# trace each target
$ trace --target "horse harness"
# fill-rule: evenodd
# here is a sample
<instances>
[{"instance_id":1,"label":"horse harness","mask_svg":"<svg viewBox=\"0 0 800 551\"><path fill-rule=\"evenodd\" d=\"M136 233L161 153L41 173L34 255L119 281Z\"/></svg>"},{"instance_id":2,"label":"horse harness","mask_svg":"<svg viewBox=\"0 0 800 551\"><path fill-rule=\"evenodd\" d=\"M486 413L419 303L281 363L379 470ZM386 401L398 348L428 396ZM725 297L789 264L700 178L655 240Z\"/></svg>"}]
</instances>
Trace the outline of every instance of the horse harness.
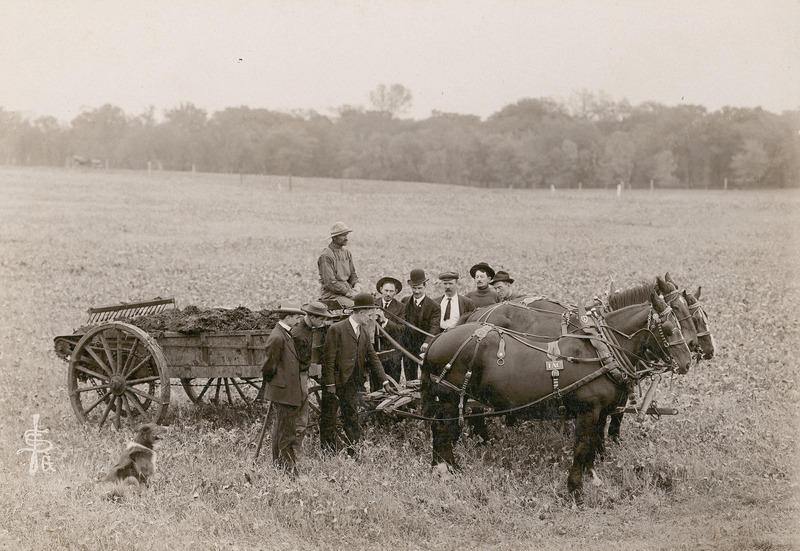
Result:
<instances>
[{"instance_id":1,"label":"horse harness","mask_svg":"<svg viewBox=\"0 0 800 551\"><path fill-rule=\"evenodd\" d=\"M545 368L551 373L553 391L527 404L500 411L469 415L465 417L480 417L503 414L527 408L554 398L561 400L559 411L565 416L564 395L604 375L608 375L617 385L630 380L638 383L642 378L655 372L662 372L674 367L674 360L668 350L673 346L686 345L681 334L680 340L668 341L663 330L663 323L670 315L676 316L670 306L658 314L651 306L645 330L655 335L654 328L658 333L656 340L663 352L666 343L666 353L670 360L669 365L662 359L655 360L634 354L638 359L635 367L623 351L613 329L608 326L604 317L605 309L601 301L596 298L588 311L583 307L564 313L562 317L569 318L576 314L583 334L568 332L569 321L562 321L562 333L559 339L549 342L546 350L523 338L530 335L494 325L484 321L459 347L438 376L431 374L431 381L459 394L459 424L464 425L464 404L466 396L479 401L467 392L480 344L486 336L495 330L499 335L497 366L505 365L505 335L530 348L546 353L548 357ZM559 386L560 371L564 369L563 360L573 363L588 363L599 361L602 367L588 375L564 387ZM568 337L588 340L597 352L597 358L583 358L562 355L558 346L558 340L564 337ZM463 351L474 340L473 353L460 388L444 378ZM486 313L485 318L497 307L493 307Z\"/></svg>"}]
</instances>

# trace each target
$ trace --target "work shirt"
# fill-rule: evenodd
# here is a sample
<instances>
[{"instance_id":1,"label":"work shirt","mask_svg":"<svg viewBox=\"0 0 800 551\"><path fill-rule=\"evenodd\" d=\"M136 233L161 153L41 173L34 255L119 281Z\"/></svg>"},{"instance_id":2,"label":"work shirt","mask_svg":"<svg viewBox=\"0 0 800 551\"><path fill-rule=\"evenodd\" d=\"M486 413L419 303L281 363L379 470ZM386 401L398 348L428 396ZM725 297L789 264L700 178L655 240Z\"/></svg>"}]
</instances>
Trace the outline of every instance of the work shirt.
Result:
<instances>
[{"instance_id":1,"label":"work shirt","mask_svg":"<svg viewBox=\"0 0 800 551\"><path fill-rule=\"evenodd\" d=\"M440 319L440 326L442 330L448 329L456 325L461 315L459 307L458 295L456 294L451 297L444 295L442 298L440 305L441 314ZM450 302L450 316L445 320L445 316L447 312L448 299Z\"/></svg>"},{"instance_id":2,"label":"work shirt","mask_svg":"<svg viewBox=\"0 0 800 551\"><path fill-rule=\"evenodd\" d=\"M352 288L359 281L354 267L351 252L331 242L322 252L318 260L319 281L321 286L319 299L326 300L342 296L352 295Z\"/></svg>"}]
</instances>

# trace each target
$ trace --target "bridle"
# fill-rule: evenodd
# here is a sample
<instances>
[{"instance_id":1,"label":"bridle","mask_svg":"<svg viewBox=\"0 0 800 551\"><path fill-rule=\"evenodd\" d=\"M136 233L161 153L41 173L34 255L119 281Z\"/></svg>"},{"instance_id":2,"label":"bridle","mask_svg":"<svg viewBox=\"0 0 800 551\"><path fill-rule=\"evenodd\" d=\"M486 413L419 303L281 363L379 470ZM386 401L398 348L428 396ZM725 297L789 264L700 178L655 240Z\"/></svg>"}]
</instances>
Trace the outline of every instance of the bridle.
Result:
<instances>
[{"instance_id":1,"label":"bridle","mask_svg":"<svg viewBox=\"0 0 800 551\"><path fill-rule=\"evenodd\" d=\"M700 302L696 301L695 303L688 305L690 313L695 321L695 324L698 328L703 327L705 328L701 331L698 330L697 335L698 338L711 335L709 327L708 318ZM700 324L697 323L697 318L699 318Z\"/></svg>"}]
</instances>

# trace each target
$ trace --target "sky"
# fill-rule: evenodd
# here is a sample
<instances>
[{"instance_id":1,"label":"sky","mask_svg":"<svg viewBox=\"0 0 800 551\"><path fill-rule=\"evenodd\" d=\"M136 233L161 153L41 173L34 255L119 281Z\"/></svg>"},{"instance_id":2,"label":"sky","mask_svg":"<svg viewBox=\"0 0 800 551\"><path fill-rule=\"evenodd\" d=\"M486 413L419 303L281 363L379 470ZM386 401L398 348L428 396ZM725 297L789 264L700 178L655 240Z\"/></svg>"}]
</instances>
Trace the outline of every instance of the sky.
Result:
<instances>
[{"instance_id":1,"label":"sky","mask_svg":"<svg viewBox=\"0 0 800 551\"><path fill-rule=\"evenodd\" d=\"M405 117L424 120L434 111L488 116L524 98L550 98L566 104L579 92L604 93L616 102L625 99L634 105L651 101L669 105L701 105L712 111L725 107L761 107L775 113L800 108L800 0L566 0L556 1L388 0L384 1L298 0L125 0L3 0L0 4L0 107L32 116L51 115L66 123L85 111L111 103L133 117L153 106L157 115L188 102L210 113L239 105L278 111L313 110L329 116L342 105L370 107L369 92L379 85L401 84L411 91L414 102Z\"/></svg>"}]
</instances>

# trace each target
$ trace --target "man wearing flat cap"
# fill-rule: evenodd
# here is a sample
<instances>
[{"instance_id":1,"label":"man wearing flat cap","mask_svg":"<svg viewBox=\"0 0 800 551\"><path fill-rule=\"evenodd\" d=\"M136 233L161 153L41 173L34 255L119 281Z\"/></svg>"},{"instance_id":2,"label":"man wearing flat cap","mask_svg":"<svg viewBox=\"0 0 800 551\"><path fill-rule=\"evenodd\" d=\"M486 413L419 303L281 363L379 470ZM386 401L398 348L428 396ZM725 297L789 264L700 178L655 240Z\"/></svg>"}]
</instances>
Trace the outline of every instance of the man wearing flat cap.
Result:
<instances>
[{"instance_id":1,"label":"man wearing flat cap","mask_svg":"<svg viewBox=\"0 0 800 551\"><path fill-rule=\"evenodd\" d=\"M456 325L460 317L475 310L475 305L473 301L457 292L457 284L459 277L459 273L452 271L447 271L439 274L439 278L444 288L444 295L433 300L439 304L441 313L440 322L440 326L443 331Z\"/></svg>"},{"instance_id":2,"label":"man wearing flat cap","mask_svg":"<svg viewBox=\"0 0 800 551\"><path fill-rule=\"evenodd\" d=\"M273 462L275 466L293 476L297 474L295 454L296 438L296 423L301 414L304 402L307 402L307 379L303 385L300 364L295 346L290 333L292 329L304 316L304 312L297 307L282 305L275 310L281 317L266 340L266 358L262 366L262 373L267 386L265 395L266 399L271 401L275 417L272 435Z\"/></svg>"},{"instance_id":3,"label":"man wearing flat cap","mask_svg":"<svg viewBox=\"0 0 800 551\"><path fill-rule=\"evenodd\" d=\"M407 282L411 289L412 294L404 299L406 310L405 320L414 327L405 327L405 343L408 351L418 356L425 352L432 337L441 332L440 321L441 313L438 303L426 295L425 289L427 280L424 270L420 269L413 269ZM418 365L412 361L404 362L406 380L413 380L418 379Z\"/></svg>"},{"instance_id":4,"label":"man wearing flat cap","mask_svg":"<svg viewBox=\"0 0 800 551\"><path fill-rule=\"evenodd\" d=\"M515 291L512 286L515 280L510 277L507 271L498 271L492 279L490 283L494 288L498 295L499 301L509 301L519 297Z\"/></svg>"},{"instance_id":5,"label":"man wearing flat cap","mask_svg":"<svg viewBox=\"0 0 800 551\"><path fill-rule=\"evenodd\" d=\"M331 322L334 317L325 304L317 301L312 301L301 306L301 310L305 313L303 319L292 328L291 332L298 358L300 371L301 387L304 391L304 399L295 426L296 441L294 448L300 450L308 424L309 407L307 387L310 368L313 362L318 367L320 360L320 352L319 347L323 341L324 333L323 328Z\"/></svg>"},{"instance_id":6,"label":"man wearing flat cap","mask_svg":"<svg viewBox=\"0 0 800 551\"><path fill-rule=\"evenodd\" d=\"M394 297L402 290L402 283L397 279L387 276L378 280L376 288L380 295L375 301L376 309L376 322L385 330L388 335L402 346L405 326L401 323L405 318L405 306ZM380 355L382 364L387 375L396 381L400 381L401 361L400 352L396 351L392 345L379 333L376 348ZM376 391L378 381L370 377L370 388Z\"/></svg>"},{"instance_id":7,"label":"man wearing flat cap","mask_svg":"<svg viewBox=\"0 0 800 551\"><path fill-rule=\"evenodd\" d=\"M495 277L495 272L486 262L481 262L470 267L470 275L475 281L476 285L476 289L466 294L467 297L471 299L477 308L494 305L500 301L495 290L490 285L490 281Z\"/></svg>"},{"instance_id":8,"label":"man wearing flat cap","mask_svg":"<svg viewBox=\"0 0 800 551\"><path fill-rule=\"evenodd\" d=\"M338 451L338 443L336 439L336 424L337 410L341 409L343 428L348 441L346 445L349 456L355 455L355 446L361 437L361 423L358 410L357 393L364 391L365 371L367 362L385 389L389 391L389 382L373 346L366 326L375 309L374 300L370 293L360 293L354 296L354 304L349 317L331 325L327 331L323 347L322 364L322 376L324 388L322 395L320 426L320 444L324 451Z\"/></svg>"},{"instance_id":9,"label":"man wearing flat cap","mask_svg":"<svg viewBox=\"0 0 800 551\"><path fill-rule=\"evenodd\" d=\"M325 301L337 299L343 296L351 300L358 291L358 280L351 253L344 248L348 241L348 234L352 232L343 222L336 222L331 228L330 234L331 242L323 250L318 259L319 282L321 286L319 299Z\"/></svg>"}]
</instances>

